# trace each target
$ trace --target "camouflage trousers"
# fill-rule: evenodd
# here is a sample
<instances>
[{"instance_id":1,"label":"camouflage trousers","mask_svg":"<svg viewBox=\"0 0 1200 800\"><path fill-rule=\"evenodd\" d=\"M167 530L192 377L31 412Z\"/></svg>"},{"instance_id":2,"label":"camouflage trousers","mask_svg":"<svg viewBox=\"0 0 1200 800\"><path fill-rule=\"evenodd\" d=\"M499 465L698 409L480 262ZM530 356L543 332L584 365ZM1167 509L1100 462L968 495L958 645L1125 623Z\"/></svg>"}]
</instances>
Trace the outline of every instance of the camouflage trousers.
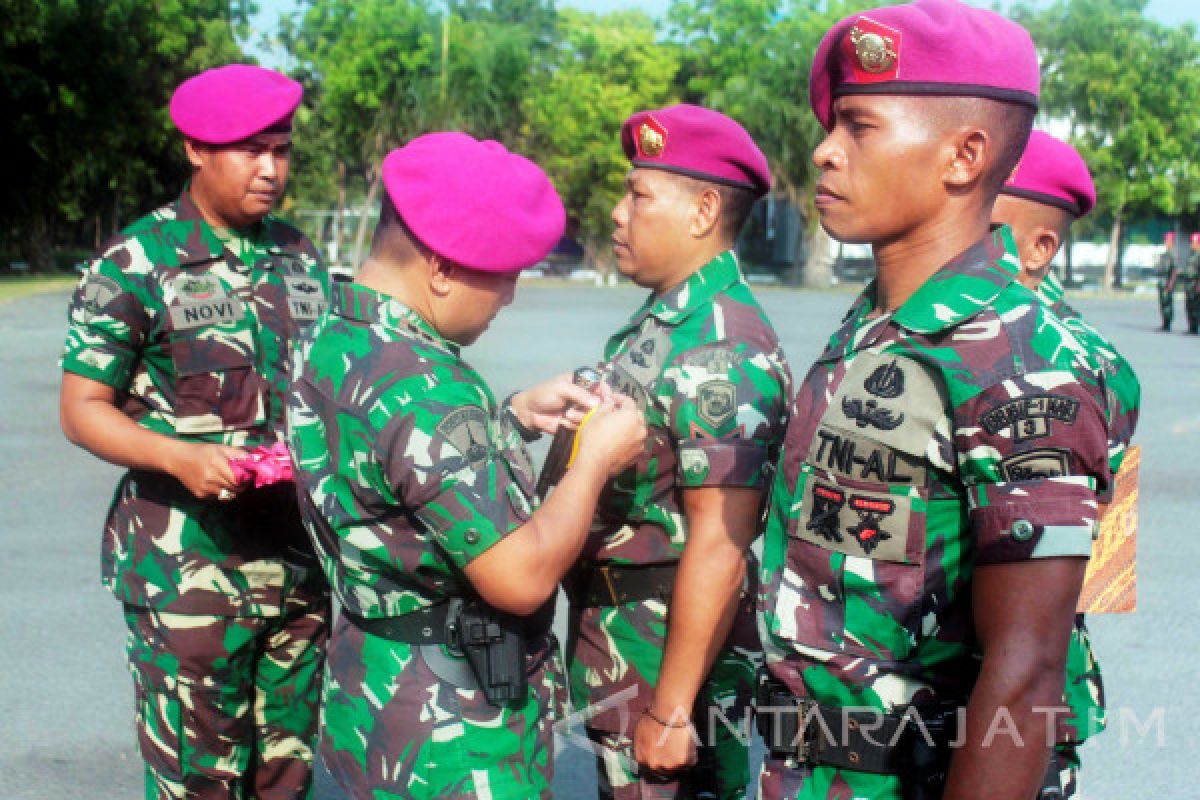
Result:
<instances>
[{"instance_id":1,"label":"camouflage trousers","mask_svg":"<svg viewBox=\"0 0 1200 800\"><path fill-rule=\"evenodd\" d=\"M690 770L666 780L640 774L632 746L633 726L653 698L666 634L665 604L652 600L620 606L584 610L573 633L571 673L573 702L596 752L600 799L618 800L707 798L744 799L751 776L749 743L753 728L751 713L756 672L763 661L752 610L748 602L735 621L733 633L698 694L693 719L700 738L699 763Z\"/></svg>"},{"instance_id":2,"label":"camouflage trousers","mask_svg":"<svg viewBox=\"0 0 1200 800\"><path fill-rule=\"evenodd\" d=\"M137 735L145 766L145 797L149 800L240 800L245 797L272 800L306 797L311 779L325 641L328 633L329 600L317 604L289 602L284 617L233 617L171 613L127 605L124 614L129 630L127 652L135 687Z\"/></svg>"},{"instance_id":3,"label":"camouflage trousers","mask_svg":"<svg viewBox=\"0 0 1200 800\"><path fill-rule=\"evenodd\" d=\"M528 694L524 702L511 702L498 707L489 704L482 690L471 686L462 687L445 679L447 661L462 661L439 645L416 646L373 636L342 619L336 623L330 640L318 756L338 788L323 793L317 800L347 797L377 800L525 800L552 797L554 724L566 705L558 643L552 635L543 636L527 659Z\"/></svg>"}]
</instances>

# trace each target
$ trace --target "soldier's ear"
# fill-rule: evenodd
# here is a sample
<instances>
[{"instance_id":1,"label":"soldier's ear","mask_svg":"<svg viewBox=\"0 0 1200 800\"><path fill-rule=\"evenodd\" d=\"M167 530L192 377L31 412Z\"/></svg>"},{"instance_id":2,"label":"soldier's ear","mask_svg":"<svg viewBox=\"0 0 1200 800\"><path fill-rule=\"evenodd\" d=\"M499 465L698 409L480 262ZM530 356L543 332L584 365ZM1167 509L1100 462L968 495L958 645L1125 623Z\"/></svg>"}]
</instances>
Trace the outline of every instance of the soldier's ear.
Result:
<instances>
[{"instance_id":1,"label":"soldier's ear","mask_svg":"<svg viewBox=\"0 0 1200 800\"><path fill-rule=\"evenodd\" d=\"M433 296L444 299L453 290L455 265L436 254L431 252L425 260L428 272L429 288Z\"/></svg>"},{"instance_id":2,"label":"soldier's ear","mask_svg":"<svg viewBox=\"0 0 1200 800\"><path fill-rule=\"evenodd\" d=\"M207 159L208 151L205 146L190 138L185 138L184 143L186 157L190 165L194 171L201 169L204 165Z\"/></svg>"},{"instance_id":3,"label":"soldier's ear","mask_svg":"<svg viewBox=\"0 0 1200 800\"><path fill-rule=\"evenodd\" d=\"M690 234L695 238L699 239L704 238L711 234L718 226L722 210L722 198L719 190L712 186L706 186L693 197L693 211L690 226Z\"/></svg>"},{"instance_id":4,"label":"soldier's ear","mask_svg":"<svg viewBox=\"0 0 1200 800\"><path fill-rule=\"evenodd\" d=\"M949 141L953 149L951 157L943 173L943 180L946 185L954 189L964 189L977 184L984 174L988 164L995 156L994 150L995 144L993 137L986 131L977 127L965 127L954 130Z\"/></svg>"},{"instance_id":5,"label":"soldier's ear","mask_svg":"<svg viewBox=\"0 0 1200 800\"><path fill-rule=\"evenodd\" d=\"M1029 253L1026 259L1028 271L1040 281L1048 272L1053 258L1058 251L1061 242L1059 232L1048 226L1041 226L1034 231L1031 239Z\"/></svg>"}]
</instances>

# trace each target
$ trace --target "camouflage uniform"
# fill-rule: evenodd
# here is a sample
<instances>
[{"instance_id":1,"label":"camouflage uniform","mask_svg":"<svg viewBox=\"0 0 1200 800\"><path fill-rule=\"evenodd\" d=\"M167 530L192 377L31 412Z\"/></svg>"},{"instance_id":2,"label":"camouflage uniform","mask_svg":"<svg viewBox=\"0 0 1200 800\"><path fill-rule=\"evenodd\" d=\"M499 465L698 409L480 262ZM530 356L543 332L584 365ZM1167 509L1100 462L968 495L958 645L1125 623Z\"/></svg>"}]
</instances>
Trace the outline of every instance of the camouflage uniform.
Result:
<instances>
[{"instance_id":1,"label":"camouflage uniform","mask_svg":"<svg viewBox=\"0 0 1200 800\"><path fill-rule=\"evenodd\" d=\"M136 690L139 741L146 764L146 797L294 797L307 792L316 724L316 705L329 609L328 589L306 543L291 486L246 491L230 504L196 499L177 480L161 473L130 469L120 481L105 525L102 550L103 582L124 604L130 632L128 652ZM271 215L247 235L210 228L187 194L131 225L90 263L71 303L62 369L116 389L118 408L148 430L185 440L247 447L272 443L281 436L289 342L324 306L328 277L308 239Z\"/></svg>"},{"instance_id":2,"label":"camouflage uniform","mask_svg":"<svg viewBox=\"0 0 1200 800\"><path fill-rule=\"evenodd\" d=\"M1136 426L1140 402L1140 384L1132 368L1107 338L1085 320L1080 313L1066 302L1064 287L1052 271L1039 285L1036 296L1061 320L1089 353L1093 368L1104 372L1107 386L1106 408L1109 428L1108 452L1111 472L1115 475L1120 467ZM1090 736L1104 729L1106 718L1103 681L1083 615L1079 614L1068 650L1066 700L1072 715L1066 720L1068 744L1058 749L1065 799L1077 793L1079 761L1077 746Z\"/></svg>"},{"instance_id":3,"label":"camouflage uniform","mask_svg":"<svg viewBox=\"0 0 1200 800\"><path fill-rule=\"evenodd\" d=\"M792 692L830 707L863 706L894 714L930 702L966 703L981 663L971 615L970 586L974 566L1090 553L1097 512L1096 491L1108 489L1103 379L1086 365L1087 353L1062 324L1015 281L1019 266L1009 231L1002 227L943 267L894 313L872 316L873 286L860 296L797 392L767 515L759 611L769 671ZM772 758L765 764L759 787L763 798L901 798L899 778Z\"/></svg>"},{"instance_id":4,"label":"camouflage uniform","mask_svg":"<svg viewBox=\"0 0 1200 800\"><path fill-rule=\"evenodd\" d=\"M398 617L472 591L462 571L471 561L531 518L532 466L508 414L497 421L496 404L482 377L462 359L457 348L408 307L360 285L338 284L331 308L298 347L288 411L289 435L305 522L339 601L347 612L368 619ZM462 662L442 645L414 645L373 636L341 618L330 640L319 751L322 761L349 796L380 798L522 798L550 796L552 724L564 700L561 663L553 636L548 632L533 641L527 663L530 691L525 701L493 707L475 686L462 687L440 677L431 658Z\"/></svg>"},{"instance_id":5,"label":"camouflage uniform","mask_svg":"<svg viewBox=\"0 0 1200 800\"><path fill-rule=\"evenodd\" d=\"M642 565L678 562L687 537L681 489L705 487L767 487L784 425L791 378L777 337L741 274L735 255L725 252L663 296L653 295L609 341L605 353L610 384L642 404L651 436L645 454L602 493L591 537L584 550L580 572L608 564ZM615 606L573 610L570 674L573 702L600 748L601 794L619 797L673 797L690 791L674 782L639 786L630 738L639 716L653 699L667 633L667 603L652 599ZM727 646L720 655L698 701L697 729L709 728L705 707L716 706L728 721L745 729L756 664L762 662L749 592ZM722 797L741 797L749 778L746 748L718 717L715 753L705 754L716 767ZM623 702L592 715L587 708L621 697Z\"/></svg>"}]
</instances>

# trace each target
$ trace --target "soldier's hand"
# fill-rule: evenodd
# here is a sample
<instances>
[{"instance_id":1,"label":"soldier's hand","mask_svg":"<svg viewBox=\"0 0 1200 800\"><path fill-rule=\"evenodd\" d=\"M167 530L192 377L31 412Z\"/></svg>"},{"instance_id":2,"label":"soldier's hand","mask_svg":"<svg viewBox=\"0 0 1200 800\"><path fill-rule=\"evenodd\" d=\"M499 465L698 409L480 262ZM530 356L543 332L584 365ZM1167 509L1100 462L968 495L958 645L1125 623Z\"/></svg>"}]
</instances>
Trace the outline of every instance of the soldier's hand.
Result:
<instances>
[{"instance_id":1,"label":"soldier's hand","mask_svg":"<svg viewBox=\"0 0 1200 800\"><path fill-rule=\"evenodd\" d=\"M647 713L639 719L634 732L634 755L641 767L653 773L668 774L696 764L697 758L695 729L689 723L674 728L675 720L668 720L673 726L662 725Z\"/></svg>"},{"instance_id":2,"label":"soldier's hand","mask_svg":"<svg viewBox=\"0 0 1200 800\"><path fill-rule=\"evenodd\" d=\"M586 413L600 403L604 398L600 391L592 391L578 386L574 383L572 374L566 373L530 388L513 396L511 403L514 412L525 427L549 434L555 433L561 424L570 429L575 429Z\"/></svg>"},{"instance_id":3,"label":"soldier's hand","mask_svg":"<svg viewBox=\"0 0 1200 800\"><path fill-rule=\"evenodd\" d=\"M644 451L648 431L643 414L634 401L624 395L614 393L610 400L597 407L592 416L579 432L578 460L593 459L604 468L611 478L633 464Z\"/></svg>"},{"instance_id":4,"label":"soldier's hand","mask_svg":"<svg viewBox=\"0 0 1200 800\"><path fill-rule=\"evenodd\" d=\"M200 443L178 441L173 445L166 471L177 479L198 499L213 499L228 500L233 498L237 489L237 481L229 462L233 458L246 456L243 449L218 444Z\"/></svg>"}]
</instances>

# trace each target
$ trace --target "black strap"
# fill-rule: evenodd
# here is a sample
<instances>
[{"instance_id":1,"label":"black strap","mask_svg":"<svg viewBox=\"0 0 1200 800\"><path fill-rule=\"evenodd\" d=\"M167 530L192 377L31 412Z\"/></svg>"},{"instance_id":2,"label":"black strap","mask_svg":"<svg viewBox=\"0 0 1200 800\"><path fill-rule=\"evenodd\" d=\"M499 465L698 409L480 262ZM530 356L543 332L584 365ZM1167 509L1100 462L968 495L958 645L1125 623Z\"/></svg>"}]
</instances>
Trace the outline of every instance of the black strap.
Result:
<instances>
[{"instance_id":1,"label":"black strap","mask_svg":"<svg viewBox=\"0 0 1200 800\"><path fill-rule=\"evenodd\" d=\"M611 564L587 565L579 568L569 579L569 592L573 603L582 608L608 607L654 599L669 603L678 569L678 561L666 564L644 565L623 565Z\"/></svg>"},{"instance_id":2,"label":"black strap","mask_svg":"<svg viewBox=\"0 0 1200 800\"><path fill-rule=\"evenodd\" d=\"M770 752L813 766L827 766L874 774L902 775L912 771L919 762L929 761L928 768L935 768L940 754L955 737L958 705L943 704L931 709L909 708L905 713L886 713L874 710L824 706L805 698L797 698L783 685L761 677L756 704L757 726Z\"/></svg>"},{"instance_id":3,"label":"black strap","mask_svg":"<svg viewBox=\"0 0 1200 800\"><path fill-rule=\"evenodd\" d=\"M347 610L342 612L346 619L356 627L368 634L393 641L416 645L447 644L451 643L451 635L447 624L450 607L448 602L443 602L399 616L376 618L365 618Z\"/></svg>"}]
</instances>

